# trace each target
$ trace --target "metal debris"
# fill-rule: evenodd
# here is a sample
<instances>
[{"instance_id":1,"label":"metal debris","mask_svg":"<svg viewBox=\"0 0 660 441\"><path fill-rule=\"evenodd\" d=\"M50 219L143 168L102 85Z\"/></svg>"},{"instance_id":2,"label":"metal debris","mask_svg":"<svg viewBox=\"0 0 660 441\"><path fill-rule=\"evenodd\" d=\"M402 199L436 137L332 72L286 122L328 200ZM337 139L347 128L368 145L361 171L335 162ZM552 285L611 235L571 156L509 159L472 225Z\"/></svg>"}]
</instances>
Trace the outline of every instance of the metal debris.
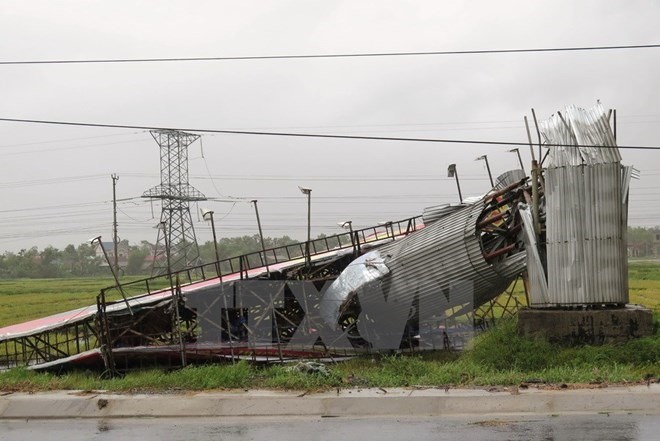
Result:
<instances>
[{"instance_id":1,"label":"metal debris","mask_svg":"<svg viewBox=\"0 0 660 441\"><path fill-rule=\"evenodd\" d=\"M383 246L374 251L355 260L343 271L326 292L321 302L321 314L326 323L344 327L348 317L355 319L369 317L373 329L369 336L371 344L378 344L374 339L386 339L393 335L390 345L403 334L403 327L410 324L407 318L413 308L420 323L426 319L439 318L450 308L467 305L471 309L496 297L525 269L525 255L522 243L518 238L521 231L518 203L524 200L528 190L525 178L511 184L507 179L512 173L497 180L508 185L492 191L475 202L446 209L444 213L423 229L400 240Z\"/></svg>"},{"instance_id":2,"label":"metal debris","mask_svg":"<svg viewBox=\"0 0 660 441\"><path fill-rule=\"evenodd\" d=\"M528 263L531 285L531 306L626 304L628 300L626 239L629 181L633 169L621 166L621 159L607 115L599 103L591 109L586 110L571 106L539 124L548 152L545 174L545 229L539 241L533 238L531 229L527 228ZM525 214L525 225L529 224L529 216Z\"/></svg>"},{"instance_id":3,"label":"metal debris","mask_svg":"<svg viewBox=\"0 0 660 441\"><path fill-rule=\"evenodd\" d=\"M301 361L292 366L288 366L287 370L293 372L298 372L308 374L318 374L324 376L329 376L330 372L325 364L313 361Z\"/></svg>"}]
</instances>

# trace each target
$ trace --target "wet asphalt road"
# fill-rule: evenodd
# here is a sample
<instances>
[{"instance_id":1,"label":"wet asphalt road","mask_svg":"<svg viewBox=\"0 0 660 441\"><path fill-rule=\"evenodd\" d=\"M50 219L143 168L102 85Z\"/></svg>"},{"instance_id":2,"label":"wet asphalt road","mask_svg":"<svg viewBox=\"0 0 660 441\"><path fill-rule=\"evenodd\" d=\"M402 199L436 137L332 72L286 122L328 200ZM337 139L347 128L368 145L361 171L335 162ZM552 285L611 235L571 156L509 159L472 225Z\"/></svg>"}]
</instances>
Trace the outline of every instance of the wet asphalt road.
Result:
<instances>
[{"instance_id":1,"label":"wet asphalt road","mask_svg":"<svg viewBox=\"0 0 660 441\"><path fill-rule=\"evenodd\" d=\"M468 441L491 440L598 440L643 441L660 439L660 415L592 414L590 415L470 417L410 418L314 418L289 418L285 419L263 418L154 418L124 419L0 420L0 440L25 441L59 440L71 441L84 440L138 440L142 441L179 440L266 440L270 441L315 440L341 441L354 440L364 441L369 440L386 441L395 440L463 440Z\"/></svg>"}]
</instances>

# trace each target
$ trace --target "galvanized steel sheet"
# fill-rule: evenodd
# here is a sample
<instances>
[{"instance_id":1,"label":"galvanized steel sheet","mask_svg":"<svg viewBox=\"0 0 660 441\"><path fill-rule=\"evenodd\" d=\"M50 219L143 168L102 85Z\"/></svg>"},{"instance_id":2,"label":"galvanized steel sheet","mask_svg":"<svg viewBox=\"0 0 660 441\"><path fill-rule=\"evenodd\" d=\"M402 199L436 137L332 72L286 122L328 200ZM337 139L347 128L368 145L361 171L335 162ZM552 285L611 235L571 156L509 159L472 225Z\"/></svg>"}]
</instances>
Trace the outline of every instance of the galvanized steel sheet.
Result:
<instances>
[{"instance_id":1,"label":"galvanized steel sheet","mask_svg":"<svg viewBox=\"0 0 660 441\"><path fill-rule=\"evenodd\" d=\"M626 242L627 214L627 174L620 164L620 156L605 114L600 104L589 110L569 107L562 116L556 115L541 124L543 135L549 143L548 167L545 173L546 232L548 299L532 295L534 304L547 306L585 304L620 304L628 302Z\"/></svg>"},{"instance_id":2,"label":"galvanized steel sheet","mask_svg":"<svg viewBox=\"0 0 660 441\"><path fill-rule=\"evenodd\" d=\"M355 294L362 301L365 296L385 296L391 306L408 310L414 299L418 299L420 308L428 308L439 316L448 308L469 304L475 306L483 304L499 295L525 267L525 253L521 252L508 257L501 257L493 265L484 259L476 227L477 220L484 208L486 199L482 198L479 202L465 206L401 240L379 247L378 252L389 271L374 280L369 280L359 290L354 286L350 289L329 289L321 303L324 319L336 325L337 308L345 307ZM335 282L338 286L344 285L341 274ZM336 310L330 313L329 304Z\"/></svg>"}]
</instances>

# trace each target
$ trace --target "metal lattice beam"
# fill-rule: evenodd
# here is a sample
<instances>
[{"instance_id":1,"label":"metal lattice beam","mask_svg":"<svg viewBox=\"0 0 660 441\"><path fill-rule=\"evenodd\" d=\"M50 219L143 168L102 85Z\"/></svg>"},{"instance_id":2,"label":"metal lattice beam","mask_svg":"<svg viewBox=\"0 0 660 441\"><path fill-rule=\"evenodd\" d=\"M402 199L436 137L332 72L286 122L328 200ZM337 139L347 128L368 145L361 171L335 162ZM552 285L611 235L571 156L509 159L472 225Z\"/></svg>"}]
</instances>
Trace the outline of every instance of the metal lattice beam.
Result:
<instances>
[{"instance_id":1,"label":"metal lattice beam","mask_svg":"<svg viewBox=\"0 0 660 441\"><path fill-rule=\"evenodd\" d=\"M161 183L144 192L142 197L162 200L162 208L160 221L163 228L159 228L155 250L152 271L152 275L165 274L168 269L167 258L168 246L170 249L170 270L174 271L200 264L199 251L189 206L190 201L201 201L206 200L205 196L189 184L188 163L188 146L198 139L199 135L173 130L156 130L149 132L160 147L160 173Z\"/></svg>"}]
</instances>

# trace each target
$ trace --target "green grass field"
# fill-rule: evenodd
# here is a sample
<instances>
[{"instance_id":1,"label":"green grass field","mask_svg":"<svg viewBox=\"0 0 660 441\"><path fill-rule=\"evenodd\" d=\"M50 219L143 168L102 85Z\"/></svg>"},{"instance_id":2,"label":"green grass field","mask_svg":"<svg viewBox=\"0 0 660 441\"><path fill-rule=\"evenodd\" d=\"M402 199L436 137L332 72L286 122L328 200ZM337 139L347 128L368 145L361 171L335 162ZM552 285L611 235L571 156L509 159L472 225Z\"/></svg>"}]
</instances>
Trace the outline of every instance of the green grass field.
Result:
<instances>
[{"instance_id":1,"label":"green grass field","mask_svg":"<svg viewBox=\"0 0 660 441\"><path fill-rule=\"evenodd\" d=\"M629 261L629 290L631 303L640 304L652 309L656 312L660 312L660 261Z\"/></svg>"},{"instance_id":2,"label":"green grass field","mask_svg":"<svg viewBox=\"0 0 660 441\"><path fill-rule=\"evenodd\" d=\"M113 283L111 278L77 278L75 279L36 279L0 280L0 327L22 322L69 310L91 305L96 303L96 298L101 288L108 286Z\"/></svg>"},{"instance_id":3,"label":"green grass field","mask_svg":"<svg viewBox=\"0 0 660 441\"><path fill-rule=\"evenodd\" d=\"M6 326L66 311L96 304L96 297L102 288L114 285L114 280L109 276L108 278L79 278L57 279L34 279L0 280L0 327ZM116 294L110 299L116 299Z\"/></svg>"},{"instance_id":4,"label":"green grass field","mask_svg":"<svg viewBox=\"0 0 660 441\"><path fill-rule=\"evenodd\" d=\"M106 278L37 279L0 280L0 327L11 325L57 313L95 304L97 296L102 288L113 286L114 282L110 276ZM631 261L629 266L630 284L630 303L641 304L660 313L660 261ZM516 294L523 300L522 286L520 282L516 288ZM110 299L115 300L119 298L117 293L113 293ZM144 291L129 292L129 295L136 295ZM122 281L129 281L137 279L127 278Z\"/></svg>"}]
</instances>

